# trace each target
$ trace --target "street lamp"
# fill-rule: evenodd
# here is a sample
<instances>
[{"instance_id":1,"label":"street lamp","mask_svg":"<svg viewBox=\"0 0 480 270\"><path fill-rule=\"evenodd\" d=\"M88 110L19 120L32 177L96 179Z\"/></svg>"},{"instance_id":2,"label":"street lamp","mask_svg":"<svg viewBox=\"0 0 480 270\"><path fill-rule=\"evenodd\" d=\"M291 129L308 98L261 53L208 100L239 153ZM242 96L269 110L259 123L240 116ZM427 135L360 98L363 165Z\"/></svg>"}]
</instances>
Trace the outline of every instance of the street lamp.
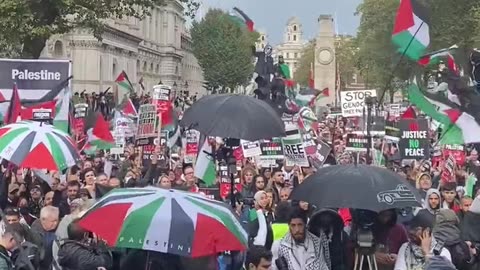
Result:
<instances>
[{"instance_id":1,"label":"street lamp","mask_svg":"<svg viewBox=\"0 0 480 270\"><path fill-rule=\"evenodd\" d=\"M176 101L175 100L177 96L177 83L175 80L172 86L173 93L173 97L172 100Z\"/></svg>"},{"instance_id":2,"label":"street lamp","mask_svg":"<svg viewBox=\"0 0 480 270\"><path fill-rule=\"evenodd\" d=\"M366 96L365 99L365 104L367 107L367 134L367 156L366 160L368 165L370 165L372 160L370 154L371 149L372 147L371 128L372 121L372 117L371 112L372 114L372 108L376 102L377 102L376 97Z\"/></svg>"}]
</instances>

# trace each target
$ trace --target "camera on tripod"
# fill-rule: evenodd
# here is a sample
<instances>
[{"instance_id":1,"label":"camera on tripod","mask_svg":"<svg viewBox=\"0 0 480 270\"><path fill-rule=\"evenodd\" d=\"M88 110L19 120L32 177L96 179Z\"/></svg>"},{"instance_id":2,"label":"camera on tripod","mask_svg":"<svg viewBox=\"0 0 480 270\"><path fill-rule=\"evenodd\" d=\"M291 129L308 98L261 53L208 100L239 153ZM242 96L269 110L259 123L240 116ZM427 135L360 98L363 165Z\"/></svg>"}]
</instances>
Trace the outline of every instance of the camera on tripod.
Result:
<instances>
[{"instance_id":1,"label":"camera on tripod","mask_svg":"<svg viewBox=\"0 0 480 270\"><path fill-rule=\"evenodd\" d=\"M373 234L373 226L378 216L378 213L372 211L359 209L351 209L352 220L354 225L354 230L352 230L352 237L356 243L355 250L355 261L354 270L363 269L364 265L364 262L366 262L369 270L376 270L378 269L374 254L376 250L376 245L375 240Z\"/></svg>"}]
</instances>

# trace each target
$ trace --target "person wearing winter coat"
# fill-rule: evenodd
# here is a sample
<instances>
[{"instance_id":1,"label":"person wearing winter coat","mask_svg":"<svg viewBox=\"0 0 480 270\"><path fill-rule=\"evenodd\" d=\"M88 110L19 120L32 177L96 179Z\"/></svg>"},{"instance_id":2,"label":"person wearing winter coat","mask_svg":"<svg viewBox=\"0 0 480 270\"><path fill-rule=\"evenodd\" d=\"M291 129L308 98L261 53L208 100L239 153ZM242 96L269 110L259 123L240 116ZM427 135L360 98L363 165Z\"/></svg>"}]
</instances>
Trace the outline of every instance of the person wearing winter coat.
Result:
<instances>
[{"instance_id":1,"label":"person wearing winter coat","mask_svg":"<svg viewBox=\"0 0 480 270\"><path fill-rule=\"evenodd\" d=\"M68 239L62 245L58 253L58 263L63 270L88 270L102 268L108 269L112 264L111 257L106 248L102 248L102 244L95 245L88 242L86 238L88 232L81 228L77 219L68 225Z\"/></svg>"},{"instance_id":2,"label":"person wearing winter coat","mask_svg":"<svg viewBox=\"0 0 480 270\"><path fill-rule=\"evenodd\" d=\"M472 253L476 253L473 264L470 270L480 270L480 256L479 252L480 248L480 230L479 226L480 222L480 196L475 198L468 212L465 213L461 227L461 238L469 244Z\"/></svg>"},{"instance_id":3,"label":"person wearing winter coat","mask_svg":"<svg viewBox=\"0 0 480 270\"><path fill-rule=\"evenodd\" d=\"M345 270L350 269L347 253L348 234L344 230L344 223L337 211L330 209L320 209L312 214L308 227L308 231L319 237L321 237L323 233L327 237L329 244L329 254L331 262L331 270Z\"/></svg>"}]
</instances>

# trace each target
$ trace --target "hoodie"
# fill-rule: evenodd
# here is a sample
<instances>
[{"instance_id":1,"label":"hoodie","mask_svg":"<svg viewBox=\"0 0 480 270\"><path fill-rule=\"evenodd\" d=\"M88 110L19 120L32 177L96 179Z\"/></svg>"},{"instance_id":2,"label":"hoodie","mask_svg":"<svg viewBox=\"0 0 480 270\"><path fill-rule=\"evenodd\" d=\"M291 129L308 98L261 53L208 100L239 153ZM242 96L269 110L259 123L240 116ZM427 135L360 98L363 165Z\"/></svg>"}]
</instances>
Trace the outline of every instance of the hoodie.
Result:
<instances>
[{"instance_id":1,"label":"hoodie","mask_svg":"<svg viewBox=\"0 0 480 270\"><path fill-rule=\"evenodd\" d=\"M417 215L420 214L429 220L430 223L433 224L435 223L435 216L437 212L441 209L442 204L440 191L437 189L432 189L434 188L427 190L427 194L423 203L424 208L418 211ZM432 209L431 205L430 207L429 199L432 194L436 194L438 196L439 200L439 204L437 209Z\"/></svg>"},{"instance_id":2,"label":"hoodie","mask_svg":"<svg viewBox=\"0 0 480 270\"><path fill-rule=\"evenodd\" d=\"M344 223L342 217L335 210L329 209L320 209L312 214L308 227L309 231L318 237L322 236L321 235L321 227L320 220L322 216L326 215L330 215L332 223L329 229L323 231L327 237L329 241L329 252L331 263L331 270L343 270L350 269L348 265L349 260L347 252L346 253L347 248L348 236L344 230Z\"/></svg>"}]
</instances>

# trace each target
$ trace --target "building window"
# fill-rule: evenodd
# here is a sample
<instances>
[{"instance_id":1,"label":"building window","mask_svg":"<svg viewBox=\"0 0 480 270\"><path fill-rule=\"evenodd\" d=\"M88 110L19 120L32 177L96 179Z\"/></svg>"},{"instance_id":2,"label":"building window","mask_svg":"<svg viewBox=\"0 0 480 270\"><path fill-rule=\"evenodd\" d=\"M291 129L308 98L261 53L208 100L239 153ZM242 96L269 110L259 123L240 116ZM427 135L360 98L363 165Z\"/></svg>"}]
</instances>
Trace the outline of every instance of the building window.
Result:
<instances>
[{"instance_id":1,"label":"building window","mask_svg":"<svg viewBox=\"0 0 480 270\"><path fill-rule=\"evenodd\" d=\"M297 66L297 62L294 62L293 64L296 69Z\"/></svg>"},{"instance_id":2,"label":"building window","mask_svg":"<svg viewBox=\"0 0 480 270\"><path fill-rule=\"evenodd\" d=\"M117 60L115 59L113 59L112 70L112 77L114 81L115 79L118 75L117 68Z\"/></svg>"},{"instance_id":3,"label":"building window","mask_svg":"<svg viewBox=\"0 0 480 270\"><path fill-rule=\"evenodd\" d=\"M143 71L146 72L147 70L147 64L148 63L144 62L143 67Z\"/></svg>"},{"instance_id":4,"label":"building window","mask_svg":"<svg viewBox=\"0 0 480 270\"><path fill-rule=\"evenodd\" d=\"M297 36L295 35L293 35L293 41L296 41L297 40Z\"/></svg>"},{"instance_id":5,"label":"building window","mask_svg":"<svg viewBox=\"0 0 480 270\"><path fill-rule=\"evenodd\" d=\"M261 48L264 49L265 47L265 45L263 44L261 44Z\"/></svg>"},{"instance_id":6,"label":"building window","mask_svg":"<svg viewBox=\"0 0 480 270\"><path fill-rule=\"evenodd\" d=\"M54 45L54 54L53 52L54 57L60 58L63 57L63 45L61 41L56 41Z\"/></svg>"},{"instance_id":7,"label":"building window","mask_svg":"<svg viewBox=\"0 0 480 270\"><path fill-rule=\"evenodd\" d=\"M263 41L265 41L265 36L262 36L261 39Z\"/></svg>"},{"instance_id":8,"label":"building window","mask_svg":"<svg viewBox=\"0 0 480 270\"><path fill-rule=\"evenodd\" d=\"M294 53L294 58L296 59L298 57L298 53Z\"/></svg>"},{"instance_id":9,"label":"building window","mask_svg":"<svg viewBox=\"0 0 480 270\"><path fill-rule=\"evenodd\" d=\"M297 31L297 26L295 24L293 27L293 31Z\"/></svg>"},{"instance_id":10,"label":"building window","mask_svg":"<svg viewBox=\"0 0 480 270\"><path fill-rule=\"evenodd\" d=\"M291 39L291 36L289 34L288 36L288 41L292 40Z\"/></svg>"},{"instance_id":11,"label":"building window","mask_svg":"<svg viewBox=\"0 0 480 270\"><path fill-rule=\"evenodd\" d=\"M290 56L288 52L286 54L286 58L290 58L288 57Z\"/></svg>"}]
</instances>

